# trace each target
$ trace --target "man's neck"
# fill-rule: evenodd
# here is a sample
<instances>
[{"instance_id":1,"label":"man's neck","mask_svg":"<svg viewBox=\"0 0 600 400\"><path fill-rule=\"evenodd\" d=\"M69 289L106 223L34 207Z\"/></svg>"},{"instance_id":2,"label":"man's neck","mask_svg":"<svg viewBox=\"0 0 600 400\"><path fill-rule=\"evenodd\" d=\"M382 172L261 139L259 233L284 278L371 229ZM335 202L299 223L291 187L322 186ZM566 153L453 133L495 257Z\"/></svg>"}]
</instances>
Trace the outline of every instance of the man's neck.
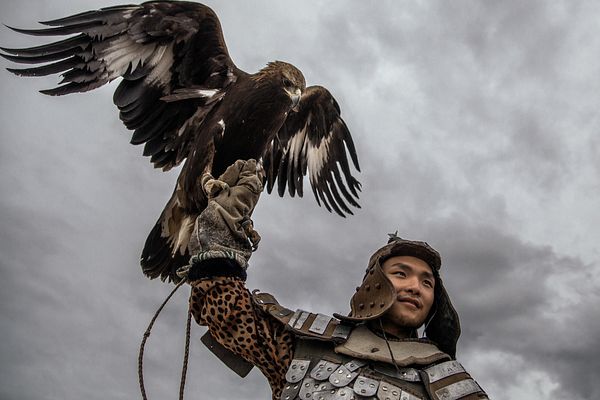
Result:
<instances>
[{"instance_id":1,"label":"man's neck","mask_svg":"<svg viewBox=\"0 0 600 400\"><path fill-rule=\"evenodd\" d=\"M395 339L401 339L416 338L417 334L415 329L400 326L384 319L379 319L374 321L369 322L370 328L374 330L379 332L383 331L383 333L390 336Z\"/></svg>"}]
</instances>

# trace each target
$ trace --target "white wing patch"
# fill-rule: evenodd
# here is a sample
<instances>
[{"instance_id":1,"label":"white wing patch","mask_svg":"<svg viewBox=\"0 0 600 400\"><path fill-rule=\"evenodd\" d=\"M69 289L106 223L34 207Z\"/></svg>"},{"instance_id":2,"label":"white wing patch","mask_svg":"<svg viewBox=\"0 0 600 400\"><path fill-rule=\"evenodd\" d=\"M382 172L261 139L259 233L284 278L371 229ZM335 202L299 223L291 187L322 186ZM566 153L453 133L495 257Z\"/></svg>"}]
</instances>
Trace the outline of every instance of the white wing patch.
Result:
<instances>
[{"instance_id":1,"label":"white wing patch","mask_svg":"<svg viewBox=\"0 0 600 400\"><path fill-rule=\"evenodd\" d=\"M302 129L295 135L294 135L290 141L289 148L290 157L293 159L293 165L298 165L299 157L302 150L306 148L307 141L305 141L307 130L308 120L303 129Z\"/></svg>"},{"instance_id":2,"label":"white wing patch","mask_svg":"<svg viewBox=\"0 0 600 400\"><path fill-rule=\"evenodd\" d=\"M218 91L217 89L200 89L195 92L201 97L210 98L214 96Z\"/></svg>"},{"instance_id":3,"label":"white wing patch","mask_svg":"<svg viewBox=\"0 0 600 400\"><path fill-rule=\"evenodd\" d=\"M147 78L147 83L159 83L163 86L168 84L171 79L171 74L170 70L173 63L173 50L172 45L140 44L125 35L122 35L110 41L98 43L94 48L98 55L98 58L102 60L106 66L109 81L120 77L124 74L131 68L131 73L141 66L149 66L154 68Z\"/></svg>"},{"instance_id":4,"label":"white wing patch","mask_svg":"<svg viewBox=\"0 0 600 400\"><path fill-rule=\"evenodd\" d=\"M168 62L167 70L168 74L166 78L170 79L170 66L172 63L172 51L168 52L166 57L164 57L168 46L159 46L155 44L143 45L136 42L124 34L114 39L106 42L99 43L93 48L97 53L99 58L105 63L108 74L108 80L112 80L124 75L131 66L131 73L143 65L155 66L161 63L162 71L155 72L155 76L151 78L154 81L165 72L165 67L162 63Z\"/></svg>"},{"instance_id":5,"label":"white wing patch","mask_svg":"<svg viewBox=\"0 0 600 400\"><path fill-rule=\"evenodd\" d=\"M221 136L223 136L225 132L226 126L223 119L222 118L219 122L218 120L218 124L222 129Z\"/></svg>"},{"instance_id":6,"label":"white wing patch","mask_svg":"<svg viewBox=\"0 0 600 400\"><path fill-rule=\"evenodd\" d=\"M148 61L149 65L155 66L146 79L147 83L155 83L159 82L161 86L165 87L169 85L171 80L171 74L170 70L173 64L173 49L172 44L168 46L159 46Z\"/></svg>"},{"instance_id":7,"label":"white wing patch","mask_svg":"<svg viewBox=\"0 0 600 400\"><path fill-rule=\"evenodd\" d=\"M309 143L308 146L307 157L307 161L309 172L309 176L311 183L316 183L320 172L329 159L329 149L330 143L333 137L332 132L329 132L329 135L321 140L321 142L316 146Z\"/></svg>"}]
</instances>

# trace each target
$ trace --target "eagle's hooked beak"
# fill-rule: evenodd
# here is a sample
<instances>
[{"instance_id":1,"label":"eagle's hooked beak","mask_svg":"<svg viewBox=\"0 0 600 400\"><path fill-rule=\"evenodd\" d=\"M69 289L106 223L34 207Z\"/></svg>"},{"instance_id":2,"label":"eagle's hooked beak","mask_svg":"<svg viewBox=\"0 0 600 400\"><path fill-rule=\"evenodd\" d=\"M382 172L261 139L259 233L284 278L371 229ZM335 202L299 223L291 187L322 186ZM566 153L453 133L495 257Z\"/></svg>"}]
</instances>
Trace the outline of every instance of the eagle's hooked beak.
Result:
<instances>
[{"instance_id":1,"label":"eagle's hooked beak","mask_svg":"<svg viewBox=\"0 0 600 400\"><path fill-rule=\"evenodd\" d=\"M294 112L298 112L299 108L299 104L301 97L302 94L300 89L296 89L294 93L289 95L292 101L292 109Z\"/></svg>"}]
</instances>

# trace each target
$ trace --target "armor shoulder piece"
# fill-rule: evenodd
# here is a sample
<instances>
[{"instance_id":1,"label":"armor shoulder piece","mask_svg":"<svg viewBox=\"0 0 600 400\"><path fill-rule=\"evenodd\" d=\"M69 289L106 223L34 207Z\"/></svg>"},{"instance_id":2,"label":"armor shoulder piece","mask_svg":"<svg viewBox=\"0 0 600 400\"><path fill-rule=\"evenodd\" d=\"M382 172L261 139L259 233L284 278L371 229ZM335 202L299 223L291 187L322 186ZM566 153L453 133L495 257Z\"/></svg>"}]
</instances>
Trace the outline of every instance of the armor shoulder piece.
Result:
<instances>
[{"instance_id":1,"label":"armor shoulder piece","mask_svg":"<svg viewBox=\"0 0 600 400\"><path fill-rule=\"evenodd\" d=\"M342 323L337 319L327 315L312 313L299 309L291 316L287 324L287 328L292 331L298 336L325 341L344 342L348 337L352 329L351 327Z\"/></svg>"},{"instance_id":2,"label":"armor shoulder piece","mask_svg":"<svg viewBox=\"0 0 600 400\"><path fill-rule=\"evenodd\" d=\"M352 330L351 334L346 342L336 347L335 352L362 359L382 362L393 365L394 361L399 366L403 367L411 365L428 365L433 363L450 359L450 356L438 349L434 344L417 341L389 341L390 350L393 354L394 360L391 357L385 340L376 335L365 326L361 325Z\"/></svg>"},{"instance_id":3,"label":"armor shoulder piece","mask_svg":"<svg viewBox=\"0 0 600 400\"><path fill-rule=\"evenodd\" d=\"M485 392L470 375L458 361L454 360L450 360L429 367L423 370L421 374L426 389L433 400L455 400L459 399L474 400L483 400L489 398Z\"/></svg>"},{"instance_id":4,"label":"armor shoulder piece","mask_svg":"<svg viewBox=\"0 0 600 400\"><path fill-rule=\"evenodd\" d=\"M268 293L264 292L260 293L257 289L252 292L252 299L256 306L264 312L270 315L283 324L287 324L293 314L293 311L280 305L274 297L274 296Z\"/></svg>"},{"instance_id":5,"label":"armor shoulder piece","mask_svg":"<svg viewBox=\"0 0 600 400\"><path fill-rule=\"evenodd\" d=\"M252 297L257 306L276 319L287 326L287 328L298 336L320 340L329 341L342 342L347 339L351 331L351 327L341 323L338 319L322 314L317 314L298 309L295 312L280 305L272 295L268 293L260 293L253 291Z\"/></svg>"}]
</instances>

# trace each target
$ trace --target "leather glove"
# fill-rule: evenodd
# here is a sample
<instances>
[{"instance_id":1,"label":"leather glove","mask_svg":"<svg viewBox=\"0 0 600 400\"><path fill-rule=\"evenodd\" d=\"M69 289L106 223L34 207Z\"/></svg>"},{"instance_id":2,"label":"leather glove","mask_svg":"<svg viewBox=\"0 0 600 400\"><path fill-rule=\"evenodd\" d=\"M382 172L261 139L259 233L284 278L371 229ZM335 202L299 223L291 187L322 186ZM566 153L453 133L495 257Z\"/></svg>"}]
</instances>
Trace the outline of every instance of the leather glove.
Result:
<instances>
[{"instance_id":1,"label":"leather glove","mask_svg":"<svg viewBox=\"0 0 600 400\"><path fill-rule=\"evenodd\" d=\"M245 270L252 252L257 248L260 236L253 228L253 224L250 218L263 189L263 183L264 172L254 159L237 161L228 168L218 179L214 179L210 174L204 174L201 180L202 187L208 198L208 204L206 208L196 219L194 230L190 239L190 250L193 255L191 259L191 265L196 265L204 261L215 259L228 259L234 261Z\"/></svg>"}]
</instances>

